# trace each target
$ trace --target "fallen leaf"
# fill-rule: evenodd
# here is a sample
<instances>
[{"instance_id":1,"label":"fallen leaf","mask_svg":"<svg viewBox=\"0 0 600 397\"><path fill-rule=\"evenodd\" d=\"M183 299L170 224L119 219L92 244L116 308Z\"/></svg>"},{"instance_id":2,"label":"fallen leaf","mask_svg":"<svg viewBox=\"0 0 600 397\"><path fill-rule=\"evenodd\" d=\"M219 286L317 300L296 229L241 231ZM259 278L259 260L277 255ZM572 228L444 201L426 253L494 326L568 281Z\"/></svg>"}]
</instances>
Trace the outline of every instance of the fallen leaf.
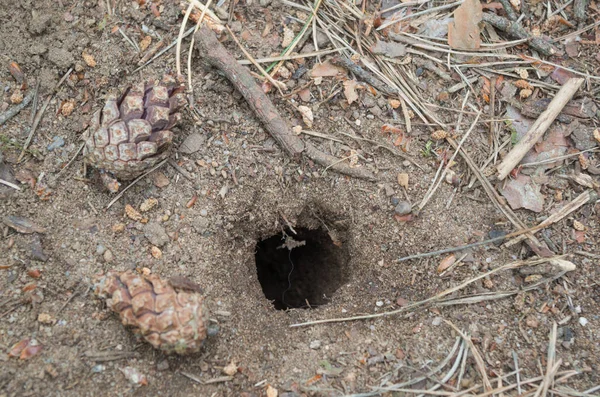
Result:
<instances>
[{"instance_id":1,"label":"fallen leaf","mask_svg":"<svg viewBox=\"0 0 600 397\"><path fill-rule=\"evenodd\" d=\"M390 124L384 124L382 127L382 131L388 133L402 134L403 132L403 130L401 128L394 126Z\"/></svg>"},{"instance_id":2,"label":"fallen leaf","mask_svg":"<svg viewBox=\"0 0 600 397\"><path fill-rule=\"evenodd\" d=\"M456 258L455 254L451 254L443 259L440 263L437 268L437 273L440 274L447 270L448 268L456 262Z\"/></svg>"},{"instance_id":3,"label":"fallen leaf","mask_svg":"<svg viewBox=\"0 0 600 397\"><path fill-rule=\"evenodd\" d=\"M161 172L155 172L153 176L153 182L155 186L159 188L163 188L169 185L170 182L168 178Z\"/></svg>"},{"instance_id":4,"label":"fallen leaf","mask_svg":"<svg viewBox=\"0 0 600 397\"><path fill-rule=\"evenodd\" d=\"M577 58L579 54L579 42L576 40L570 40L565 43L565 51L569 57L573 58Z\"/></svg>"},{"instance_id":5,"label":"fallen leaf","mask_svg":"<svg viewBox=\"0 0 600 397\"><path fill-rule=\"evenodd\" d=\"M382 54L387 56L391 58L404 56L406 53L406 49L405 45L399 43L393 42L378 41L375 44L371 46L371 51L376 54Z\"/></svg>"},{"instance_id":6,"label":"fallen leaf","mask_svg":"<svg viewBox=\"0 0 600 397\"><path fill-rule=\"evenodd\" d=\"M26 338L13 345L8 353L9 357L18 357L22 360L27 360L30 358L35 356L41 352L44 347L34 339Z\"/></svg>"},{"instance_id":7,"label":"fallen leaf","mask_svg":"<svg viewBox=\"0 0 600 397\"><path fill-rule=\"evenodd\" d=\"M553 80L562 85L563 85L569 80L574 77L578 77L577 76L573 74L573 73L562 68L556 68L551 74L550 76Z\"/></svg>"},{"instance_id":8,"label":"fallen leaf","mask_svg":"<svg viewBox=\"0 0 600 397\"><path fill-rule=\"evenodd\" d=\"M482 6L480 0L466 0L454 11L454 20L448 24L448 43L452 49L477 49L481 47L480 31L478 25L482 18Z\"/></svg>"},{"instance_id":9,"label":"fallen leaf","mask_svg":"<svg viewBox=\"0 0 600 397\"><path fill-rule=\"evenodd\" d=\"M512 179L507 182L503 189L500 190L501 194L506 198L511 208L514 209L525 208L535 212L541 212L543 208L544 198L540 191L540 186L533 183L530 177L526 175L520 174L514 179Z\"/></svg>"},{"instance_id":10,"label":"fallen leaf","mask_svg":"<svg viewBox=\"0 0 600 397\"><path fill-rule=\"evenodd\" d=\"M343 372L343 368L339 368L332 366L330 362L326 360L321 360L318 364L322 367L316 371L318 374L325 375L330 377L334 377L338 376Z\"/></svg>"},{"instance_id":11,"label":"fallen leaf","mask_svg":"<svg viewBox=\"0 0 600 397\"><path fill-rule=\"evenodd\" d=\"M358 100L358 95L356 91L356 88L358 84L356 80L347 80L343 82L344 88L344 94L347 100L348 104L351 104L357 100Z\"/></svg>"},{"instance_id":12,"label":"fallen leaf","mask_svg":"<svg viewBox=\"0 0 600 397\"><path fill-rule=\"evenodd\" d=\"M17 216L7 216L3 218L3 223L8 226L16 230L17 232L25 234L38 233L45 233L45 229L37 225L28 219L23 217Z\"/></svg>"},{"instance_id":13,"label":"fallen leaf","mask_svg":"<svg viewBox=\"0 0 600 397\"><path fill-rule=\"evenodd\" d=\"M11 75L16 81L17 83L21 84L24 80L24 74L21 69L19 65L15 62L10 62L9 65L9 71Z\"/></svg>"},{"instance_id":14,"label":"fallen leaf","mask_svg":"<svg viewBox=\"0 0 600 397\"><path fill-rule=\"evenodd\" d=\"M298 94L301 100L305 102L309 102L311 99L311 93L309 89L307 88L298 92Z\"/></svg>"},{"instance_id":15,"label":"fallen leaf","mask_svg":"<svg viewBox=\"0 0 600 397\"><path fill-rule=\"evenodd\" d=\"M25 338L18 342L12 346L8 353L9 357L18 357L28 344L29 344L30 340L29 338Z\"/></svg>"},{"instance_id":16,"label":"fallen leaf","mask_svg":"<svg viewBox=\"0 0 600 397\"><path fill-rule=\"evenodd\" d=\"M311 77L315 78L318 77L334 77L338 75L342 71L338 67L334 65L329 62L323 62L325 63L316 64L312 69L310 73Z\"/></svg>"}]
</instances>

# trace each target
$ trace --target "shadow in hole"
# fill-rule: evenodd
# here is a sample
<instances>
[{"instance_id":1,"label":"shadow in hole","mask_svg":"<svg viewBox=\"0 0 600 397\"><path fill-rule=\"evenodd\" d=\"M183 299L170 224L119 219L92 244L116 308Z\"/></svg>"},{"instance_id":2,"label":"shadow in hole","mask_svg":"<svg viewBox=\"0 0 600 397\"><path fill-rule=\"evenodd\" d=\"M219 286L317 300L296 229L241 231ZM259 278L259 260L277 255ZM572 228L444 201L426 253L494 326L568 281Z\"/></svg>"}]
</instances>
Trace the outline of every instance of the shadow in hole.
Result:
<instances>
[{"instance_id":1,"label":"shadow in hole","mask_svg":"<svg viewBox=\"0 0 600 397\"><path fill-rule=\"evenodd\" d=\"M284 233L280 233L258 242L256 246L255 260L257 268L258 278L266 298L272 300L276 309L283 310L290 308L307 308L326 304L329 298L344 282L344 273L348 257L345 246L339 247L334 245L326 230L321 229L311 230L304 228L296 228L297 235L288 230L285 232L297 242L306 241L305 245L294 248L290 251L284 244L286 242Z\"/></svg>"}]
</instances>

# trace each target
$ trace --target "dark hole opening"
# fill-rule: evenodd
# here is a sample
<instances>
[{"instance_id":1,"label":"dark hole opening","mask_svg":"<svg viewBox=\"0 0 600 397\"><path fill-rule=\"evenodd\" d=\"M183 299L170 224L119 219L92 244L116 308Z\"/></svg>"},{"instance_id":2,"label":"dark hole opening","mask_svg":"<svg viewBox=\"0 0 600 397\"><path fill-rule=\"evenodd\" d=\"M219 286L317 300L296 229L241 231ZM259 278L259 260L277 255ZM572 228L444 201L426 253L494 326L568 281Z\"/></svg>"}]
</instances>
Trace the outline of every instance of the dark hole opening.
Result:
<instances>
[{"instance_id":1,"label":"dark hole opening","mask_svg":"<svg viewBox=\"0 0 600 397\"><path fill-rule=\"evenodd\" d=\"M334 244L328 232L322 229L311 230L304 228L295 228L296 234L288 230L260 241L256 245L255 259L257 268L258 278L266 298L272 300L276 309L281 310L292 308L313 308L327 303L332 295L344 282L344 270L347 260L346 247Z\"/></svg>"}]
</instances>

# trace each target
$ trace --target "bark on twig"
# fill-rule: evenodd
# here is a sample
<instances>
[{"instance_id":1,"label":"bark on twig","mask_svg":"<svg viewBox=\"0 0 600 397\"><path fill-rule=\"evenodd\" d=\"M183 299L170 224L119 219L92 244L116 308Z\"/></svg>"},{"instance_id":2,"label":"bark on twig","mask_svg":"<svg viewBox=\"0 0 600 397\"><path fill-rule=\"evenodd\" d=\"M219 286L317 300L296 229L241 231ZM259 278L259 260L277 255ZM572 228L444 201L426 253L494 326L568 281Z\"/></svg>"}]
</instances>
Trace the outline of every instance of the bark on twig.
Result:
<instances>
[{"instance_id":1,"label":"bark on twig","mask_svg":"<svg viewBox=\"0 0 600 397\"><path fill-rule=\"evenodd\" d=\"M548 41L540 37L534 37L520 24L516 22L513 22L505 18L489 13L484 13L482 19L484 21L518 39L527 39L530 47L544 55L549 56L557 53L557 49Z\"/></svg>"},{"instance_id":2,"label":"bark on twig","mask_svg":"<svg viewBox=\"0 0 600 397\"><path fill-rule=\"evenodd\" d=\"M515 21L519 18L518 17L509 0L499 0L506 14L508 19L511 21Z\"/></svg>"},{"instance_id":3,"label":"bark on twig","mask_svg":"<svg viewBox=\"0 0 600 397\"><path fill-rule=\"evenodd\" d=\"M396 90L387 86L351 60L345 57L341 56L336 56L329 61L333 64L342 67L349 71L355 75L361 80L365 82L373 87L378 90L388 95L393 95L398 94Z\"/></svg>"},{"instance_id":4,"label":"bark on twig","mask_svg":"<svg viewBox=\"0 0 600 397\"><path fill-rule=\"evenodd\" d=\"M346 175L368 180L377 180L370 172L363 168L352 168L335 157L320 151L310 144L302 141L298 136L294 135L271 101L256 83L246 68L238 64L236 60L217 39L214 32L203 26L195 36L196 41L200 54L207 63L220 70L243 96L268 131L288 155L297 160L302 154L319 164Z\"/></svg>"},{"instance_id":5,"label":"bark on twig","mask_svg":"<svg viewBox=\"0 0 600 397\"><path fill-rule=\"evenodd\" d=\"M547 109L542 113L522 139L513 148L503 160L501 164L497 167L499 179L504 179L511 171L522 159L529 150L536 144L564 107L574 95L586 79L580 78L572 78L564 84L550 103Z\"/></svg>"},{"instance_id":6,"label":"bark on twig","mask_svg":"<svg viewBox=\"0 0 600 397\"><path fill-rule=\"evenodd\" d=\"M9 109L0 115L0 126L7 122L10 119L16 115L22 110L31 102L35 95L35 90L31 90L23 99L21 103Z\"/></svg>"},{"instance_id":7,"label":"bark on twig","mask_svg":"<svg viewBox=\"0 0 600 397\"><path fill-rule=\"evenodd\" d=\"M589 2L589 0L574 0L574 14L577 21L581 23L586 21L587 17L587 10Z\"/></svg>"}]
</instances>

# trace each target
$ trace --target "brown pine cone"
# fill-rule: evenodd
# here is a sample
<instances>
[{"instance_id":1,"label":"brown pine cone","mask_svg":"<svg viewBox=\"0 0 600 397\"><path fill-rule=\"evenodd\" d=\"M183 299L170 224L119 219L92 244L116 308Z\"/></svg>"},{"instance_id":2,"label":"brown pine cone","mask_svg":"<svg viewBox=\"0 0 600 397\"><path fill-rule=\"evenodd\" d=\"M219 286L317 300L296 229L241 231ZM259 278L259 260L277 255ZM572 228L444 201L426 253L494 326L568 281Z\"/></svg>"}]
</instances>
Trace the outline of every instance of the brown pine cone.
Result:
<instances>
[{"instance_id":1,"label":"brown pine cone","mask_svg":"<svg viewBox=\"0 0 600 397\"><path fill-rule=\"evenodd\" d=\"M85 149L84 153L89 164L111 174L118 179L125 180L133 179L167 157L174 136L170 130L180 119L180 115L177 111L185 101L181 92L183 87L177 85L173 78L166 76L160 83L141 83L127 89L120 98L114 97L109 98L101 111L97 111L92 118L88 134L85 141ZM112 192L118 188L118 184L109 184L106 177L102 180Z\"/></svg>"},{"instance_id":2,"label":"brown pine cone","mask_svg":"<svg viewBox=\"0 0 600 397\"><path fill-rule=\"evenodd\" d=\"M94 286L94 293L98 296L106 299L107 304L114 312L118 313L124 325L133 327L136 334L140 335L155 348L163 351L168 354L175 353L182 355L197 352L201 347L208 334L208 312L204 305L204 299L200 293L177 285L173 285L153 274L144 276L130 270L122 272L109 271L106 275L98 277Z\"/></svg>"}]
</instances>

